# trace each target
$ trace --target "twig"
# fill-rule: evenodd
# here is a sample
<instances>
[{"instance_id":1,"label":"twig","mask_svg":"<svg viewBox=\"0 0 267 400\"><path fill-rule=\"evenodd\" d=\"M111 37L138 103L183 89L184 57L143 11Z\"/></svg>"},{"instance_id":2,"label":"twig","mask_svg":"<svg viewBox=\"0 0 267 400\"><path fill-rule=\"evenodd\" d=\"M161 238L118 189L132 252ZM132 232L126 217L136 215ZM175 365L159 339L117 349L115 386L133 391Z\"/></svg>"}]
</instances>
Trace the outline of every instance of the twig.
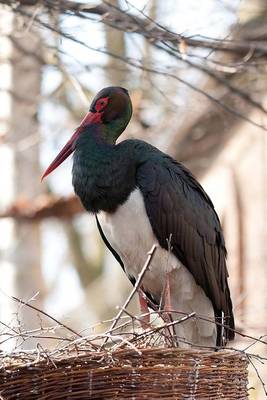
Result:
<instances>
[{"instance_id":1,"label":"twig","mask_svg":"<svg viewBox=\"0 0 267 400\"><path fill-rule=\"evenodd\" d=\"M217 74L213 71L206 67L200 64L197 64L192 61L185 59L181 57L177 54L177 50L166 42L162 42L163 45L167 47L167 49L159 45L153 45L157 48L168 53L168 54L182 62L183 62L192 67L201 71L221 84L227 88L235 95L244 100L249 104L258 109L267 115L267 111L262 104L254 100L250 95L250 94L244 91L238 87L233 85L229 80L222 77ZM170 49L171 51L166 50Z\"/></svg>"},{"instance_id":2,"label":"twig","mask_svg":"<svg viewBox=\"0 0 267 400\"><path fill-rule=\"evenodd\" d=\"M246 352L249 348L250 348L260 341L262 339L266 337L267 337L267 335L262 335L258 338L257 338L251 343L242 350Z\"/></svg>"},{"instance_id":3,"label":"twig","mask_svg":"<svg viewBox=\"0 0 267 400\"><path fill-rule=\"evenodd\" d=\"M60 326L64 327L64 328L77 336L81 338L82 336L71 328L69 327L65 324L61 322L44 311L18 298L14 296L10 296L11 298L17 302L22 304L38 312L39 312L55 322Z\"/></svg>"},{"instance_id":4,"label":"twig","mask_svg":"<svg viewBox=\"0 0 267 400\"><path fill-rule=\"evenodd\" d=\"M267 397L267 392L266 385L263 380L257 368L254 363L251 359L250 355L249 355L245 353L247 356L249 362L252 366L255 371L256 374L261 384L266 397Z\"/></svg>"},{"instance_id":5,"label":"twig","mask_svg":"<svg viewBox=\"0 0 267 400\"><path fill-rule=\"evenodd\" d=\"M138 336L138 340L147 336L149 336L153 334L166 328L173 327L190 319L196 316L196 314L197 313L193 312L177 320L171 321L167 323L162 324L142 333Z\"/></svg>"},{"instance_id":6,"label":"twig","mask_svg":"<svg viewBox=\"0 0 267 400\"><path fill-rule=\"evenodd\" d=\"M214 320L204 316L196 314L195 317L201 320L215 324L224 328L226 328L234 332L238 335L242 337L254 340L257 342L267 345L267 341L262 340L261 338L257 338L253 336L246 334L243 333L239 331L228 326L227 324L221 323L217 321L215 322ZM170 313L176 313L180 314L187 315L187 313L177 310L169 310ZM266 335L262 336L265 337Z\"/></svg>"},{"instance_id":7,"label":"twig","mask_svg":"<svg viewBox=\"0 0 267 400\"><path fill-rule=\"evenodd\" d=\"M102 48L95 48L89 45L73 36L58 29L41 20L41 19L36 17L34 21L41 26L53 32L55 32L66 39L70 40L92 51L93 51L108 55L129 65L134 68L138 69L155 74L160 75L174 79L183 84L194 91L204 96L212 102L218 105L225 110L235 116L255 126L267 131L267 128L262 124L256 122L252 120L244 114L234 109L205 91L189 82L179 77L173 73L169 73L166 71L150 67L146 67L135 60L128 58L123 57L108 51ZM14 11L28 18L31 18L31 13L29 13L23 9L17 8L19 9L14 9ZM156 41L160 41L167 40L164 36L156 39ZM267 54L267 46L265 51ZM116 26L117 30L119 28Z\"/></svg>"},{"instance_id":8,"label":"twig","mask_svg":"<svg viewBox=\"0 0 267 400\"><path fill-rule=\"evenodd\" d=\"M146 334L150 335L151 334L152 336L153 332L158 332L158 327L154 328L151 328L151 325L147 323L144 322L146 321L142 321L142 323L145 323L149 329L148 331L142 332L142 333L138 335L139 334L134 335L134 330L133 328L132 336L133 336L132 340L139 340L144 335L145 338ZM132 321L132 323L134 319L140 323L141 322L141 318L136 316L133 316L130 312L125 309L124 308L124 313L128 315L131 319ZM167 340L170 340L170 336L169 338L165 333L160 332L163 337ZM165 324L160 327L165 328L167 328L167 324ZM149 314L142 314L151 316L151 313L147 313ZM116 326L113 330L117 329ZM159 315L158 312L157 315Z\"/></svg>"}]
</instances>

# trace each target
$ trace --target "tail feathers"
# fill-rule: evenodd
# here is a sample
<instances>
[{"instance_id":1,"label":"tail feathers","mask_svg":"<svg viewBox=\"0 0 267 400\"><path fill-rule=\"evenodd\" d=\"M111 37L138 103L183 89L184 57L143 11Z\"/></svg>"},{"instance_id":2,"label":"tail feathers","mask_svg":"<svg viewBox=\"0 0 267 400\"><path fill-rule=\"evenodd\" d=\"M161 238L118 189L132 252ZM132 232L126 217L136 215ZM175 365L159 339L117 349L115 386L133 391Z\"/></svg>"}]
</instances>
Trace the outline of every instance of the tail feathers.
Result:
<instances>
[{"instance_id":1,"label":"tail feathers","mask_svg":"<svg viewBox=\"0 0 267 400\"><path fill-rule=\"evenodd\" d=\"M226 298L226 305L224 315L224 323L225 337L227 341L232 340L234 339L235 335L235 324L233 312L233 308L229 289L228 285L227 284L225 296Z\"/></svg>"},{"instance_id":2,"label":"tail feathers","mask_svg":"<svg viewBox=\"0 0 267 400\"><path fill-rule=\"evenodd\" d=\"M224 306L225 311L215 309L215 319L217 326L217 336L216 345L219 346L224 346L228 343L226 342L233 340L235 336L235 324L233 312L232 307L232 302L230 297L230 293L228 287L227 288L227 295L228 293L227 304L225 308Z\"/></svg>"}]
</instances>

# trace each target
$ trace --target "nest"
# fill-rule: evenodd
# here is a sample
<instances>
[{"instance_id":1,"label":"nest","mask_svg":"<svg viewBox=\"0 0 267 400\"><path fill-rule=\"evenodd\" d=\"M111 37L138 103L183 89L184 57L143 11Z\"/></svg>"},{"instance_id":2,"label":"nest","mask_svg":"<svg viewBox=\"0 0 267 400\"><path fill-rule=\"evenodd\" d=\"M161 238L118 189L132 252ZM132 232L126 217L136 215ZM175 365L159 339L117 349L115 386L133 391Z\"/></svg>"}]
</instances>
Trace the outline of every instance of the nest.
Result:
<instances>
[{"instance_id":1,"label":"nest","mask_svg":"<svg viewBox=\"0 0 267 400\"><path fill-rule=\"evenodd\" d=\"M33 305L13 297L21 306L27 307L53 322L55 326L45 325L44 320L38 329L23 330L23 324L13 327L4 323L2 343L12 340L15 346L13 352L9 353L0 352L0 400L19 399L23 400L96 399L141 399L172 399L203 400L207 399L244 400L248 398L247 389L247 367L250 356L259 357L239 350L205 348L191 347L189 351L177 347L178 343L190 344L183 339L170 334L174 325L184 323L192 318L204 318L193 312L188 315L178 311L176 320L168 321L154 325L147 324L146 330L140 329L139 323L145 321L130 314L127 307L139 287L143 276L155 251L153 247L132 291L114 319L108 322L108 329L102 326L104 333L97 333L96 327L92 327L88 335L82 335ZM39 339L35 351L18 350L32 337ZM53 349L45 350L41 343L44 338L54 339L56 344ZM247 336L251 340L262 340ZM215 321L204 320L210 323Z\"/></svg>"},{"instance_id":2,"label":"nest","mask_svg":"<svg viewBox=\"0 0 267 400\"><path fill-rule=\"evenodd\" d=\"M182 350L178 348L125 348L112 351L83 350L55 356L44 353L15 353L2 359L0 371L0 395L4 400L19 399L27 400L85 399L195 399L201 400L208 399L247 400L247 358L239 352L224 350L218 352L199 350Z\"/></svg>"}]
</instances>

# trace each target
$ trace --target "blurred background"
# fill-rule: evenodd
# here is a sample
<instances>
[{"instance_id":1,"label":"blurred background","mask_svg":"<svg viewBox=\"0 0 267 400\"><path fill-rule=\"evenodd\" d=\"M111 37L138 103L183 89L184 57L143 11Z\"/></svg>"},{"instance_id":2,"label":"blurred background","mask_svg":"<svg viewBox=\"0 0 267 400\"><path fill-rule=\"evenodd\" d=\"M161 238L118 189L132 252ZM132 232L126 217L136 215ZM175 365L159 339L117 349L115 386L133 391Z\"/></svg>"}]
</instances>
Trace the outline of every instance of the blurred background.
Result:
<instances>
[{"instance_id":1,"label":"blurred background","mask_svg":"<svg viewBox=\"0 0 267 400\"><path fill-rule=\"evenodd\" d=\"M96 227L94 218L85 213L73 192L71 181L71 160L65 163L44 182L40 182L41 174L65 143L88 109L91 99L103 86L120 85L129 89L134 109L133 118L122 139L133 137L143 139L155 145L189 167L201 182L213 201L222 223L228 251L228 267L238 331L258 337L267 334L267 176L266 163L267 97L267 4L266 0L148 0L95 2L20 0L0 0L0 322L0 338L4 337L6 326L20 325L25 330L40 326L40 315L14 301L10 296L14 296L41 309L79 331L114 316L117 305L123 304L131 285L111 255L104 247ZM252 398L262 399L261 384L254 373L251 379ZM28 336L19 346L32 349L38 340ZM251 342L254 351L266 356L266 346ZM263 364L259 368L267 383L267 367ZM1 339L2 348L7 349L15 345Z\"/></svg>"}]
</instances>

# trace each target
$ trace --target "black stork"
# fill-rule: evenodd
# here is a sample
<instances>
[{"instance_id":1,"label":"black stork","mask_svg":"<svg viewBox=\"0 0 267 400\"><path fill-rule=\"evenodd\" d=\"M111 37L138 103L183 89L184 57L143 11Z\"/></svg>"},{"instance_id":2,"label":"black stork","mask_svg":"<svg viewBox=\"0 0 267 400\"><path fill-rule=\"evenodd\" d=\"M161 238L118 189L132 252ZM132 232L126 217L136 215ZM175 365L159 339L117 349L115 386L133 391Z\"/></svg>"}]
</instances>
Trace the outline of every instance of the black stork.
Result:
<instances>
[{"instance_id":1,"label":"black stork","mask_svg":"<svg viewBox=\"0 0 267 400\"><path fill-rule=\"evenodd\" d=\"M52 172L73 152L72 182L76 193L87 211L96 215L97 224L103 239L122 266L130 281L134 284L144 264L148 250L156 243L158 247L149 269L146 273L142 282L142 290L155 307L187 313L195 312L206 319L190 319L176 326L175 332L180 341L180 346L190 343L203 346L220 346L234 338L234 319L228 281L228 274L226 264L226 250L221 225L212 202L202 187L188 170L181 164L151 145L141 140L124 140L116 145L116 141L128 124L132 115L132 104L127 90L120 87L108 87L101 90L94 99L88 112L70 139L44 173L43 178ZM146 305L141 294L140 299L141 310Z\"/></svg>"}]
</instances>

